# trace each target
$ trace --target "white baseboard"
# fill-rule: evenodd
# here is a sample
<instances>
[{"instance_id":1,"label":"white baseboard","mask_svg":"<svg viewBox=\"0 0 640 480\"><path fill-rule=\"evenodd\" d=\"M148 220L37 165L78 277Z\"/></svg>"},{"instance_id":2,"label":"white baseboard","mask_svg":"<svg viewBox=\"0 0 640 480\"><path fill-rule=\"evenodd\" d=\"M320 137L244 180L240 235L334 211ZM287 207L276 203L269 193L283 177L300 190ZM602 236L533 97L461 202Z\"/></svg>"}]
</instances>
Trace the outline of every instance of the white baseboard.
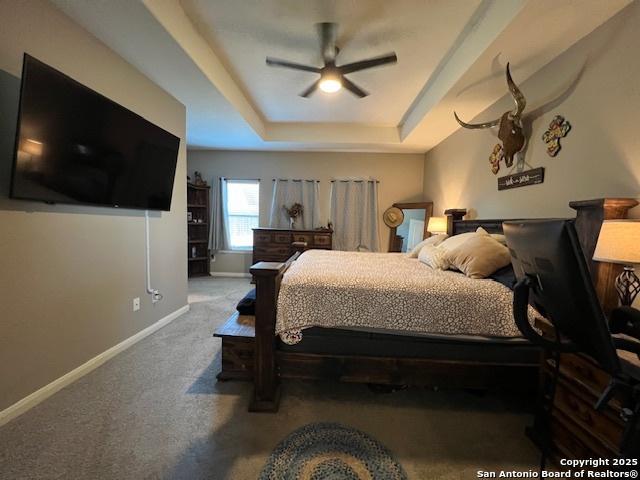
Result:
<instances>
[{"instance_id":1,"label":"white baseboard","mask_svg":"<svg viewBox=\"0 0 640 480\"><path fill-rule=\"evenodd\" d=\"M186 305L162 318L153 324L89 360L76 368L27 396L4 410L0 411L0 427L24 413L76 380L89 373L107 361L136 343L163 327L189 310L189 305Z\"/></svg>"},{"instance_id":2,"label":"white baseboard","mask_svg":"<svg viewBox=\"0 0 640 480\"><path fill-rule=\"evenodd\" d=\"M222 277L241 278L251 278L252 275L248 273L230 272L210 272L210 275L214 277Z\"/></svg>"}]
</instances>

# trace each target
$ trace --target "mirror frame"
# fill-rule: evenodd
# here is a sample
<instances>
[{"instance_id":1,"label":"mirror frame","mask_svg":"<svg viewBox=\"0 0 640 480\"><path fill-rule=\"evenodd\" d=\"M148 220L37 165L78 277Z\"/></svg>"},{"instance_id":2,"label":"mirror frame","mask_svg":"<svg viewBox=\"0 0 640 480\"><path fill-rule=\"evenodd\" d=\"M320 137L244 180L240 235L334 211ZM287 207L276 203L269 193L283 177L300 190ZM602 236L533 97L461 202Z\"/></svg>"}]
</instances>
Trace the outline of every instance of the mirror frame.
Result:
<instances>
[{"instance_id":1,"label":"mirror frame","mask_svg":"<svg viewBox=\"0 0 640 480\"><path fill-rule=\"evenodd\" d=\"M423 239L431 235L427 230L429 218L433 215L433 202L410 202L408 203L394 203L392 206L400 209L404 211L406 209L425 209L425 215ZM388 252L401 252L402 244L402 237L397 236L397 227L391 227L389 239Z\"/></svg>"}]
</instances>

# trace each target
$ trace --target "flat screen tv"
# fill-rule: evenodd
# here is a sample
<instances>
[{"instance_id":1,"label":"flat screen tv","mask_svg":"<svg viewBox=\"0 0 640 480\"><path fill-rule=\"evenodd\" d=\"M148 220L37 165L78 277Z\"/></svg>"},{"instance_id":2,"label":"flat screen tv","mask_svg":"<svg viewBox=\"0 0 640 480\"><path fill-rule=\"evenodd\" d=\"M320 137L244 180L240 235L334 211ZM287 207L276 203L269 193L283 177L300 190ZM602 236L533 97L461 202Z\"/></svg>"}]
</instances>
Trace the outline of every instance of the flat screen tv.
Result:
<instances>
[{"instance_id":1,"label":"flat screen tv","mask_svg":"<svg viewBox=\"0 0 640 480\"><path fill-rule=\"evenodd\" d=\"M179 138L146 120L140 116L30 56L25 54L23 68L15 151L10 190L11 198L42 201L49 203L77 204L166 211L170 210L179 144Z\"/></svg>"}]
</instances>

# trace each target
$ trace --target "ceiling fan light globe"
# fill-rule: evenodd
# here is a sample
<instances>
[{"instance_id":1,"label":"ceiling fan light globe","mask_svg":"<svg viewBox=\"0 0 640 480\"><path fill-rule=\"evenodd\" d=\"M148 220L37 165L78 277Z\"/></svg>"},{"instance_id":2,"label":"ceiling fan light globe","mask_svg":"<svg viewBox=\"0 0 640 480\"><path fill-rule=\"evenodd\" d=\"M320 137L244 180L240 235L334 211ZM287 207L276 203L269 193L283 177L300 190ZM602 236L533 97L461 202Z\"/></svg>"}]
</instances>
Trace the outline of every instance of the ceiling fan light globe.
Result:
<instances>
[{"instance_id":1,"label":"ceiling fan light globe","mask_svg":"<svg viewBox=\"0 0 640 480\"><path fill-rule=\"evenodd\" d=\"M342 88L342 84L338 79L332 78L322 79L319 84L319 88L326 93L334 93L338 91Z\"/></svg>"}]
</instances>

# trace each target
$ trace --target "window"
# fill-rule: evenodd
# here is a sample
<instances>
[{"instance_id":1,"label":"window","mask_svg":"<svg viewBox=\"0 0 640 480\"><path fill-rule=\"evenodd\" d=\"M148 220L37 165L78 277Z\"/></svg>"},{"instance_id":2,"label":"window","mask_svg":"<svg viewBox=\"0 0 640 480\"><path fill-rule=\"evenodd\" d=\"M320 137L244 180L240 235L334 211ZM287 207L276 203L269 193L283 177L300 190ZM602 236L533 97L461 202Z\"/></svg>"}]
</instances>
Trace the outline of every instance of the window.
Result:
<instances>
[{"instance_id":1,"label":"window","mask_svg":"<svg viewBox=\"0 0 640 480\"><path fill-rule=\"evenodd\" d=\"M233 250L248 250L252 249L253 243L253 228L257 228L259 224L259 181L255 180L226 180L226 207L227 223L229 230L229 247Z\"/></svg>"}]
</instances>

